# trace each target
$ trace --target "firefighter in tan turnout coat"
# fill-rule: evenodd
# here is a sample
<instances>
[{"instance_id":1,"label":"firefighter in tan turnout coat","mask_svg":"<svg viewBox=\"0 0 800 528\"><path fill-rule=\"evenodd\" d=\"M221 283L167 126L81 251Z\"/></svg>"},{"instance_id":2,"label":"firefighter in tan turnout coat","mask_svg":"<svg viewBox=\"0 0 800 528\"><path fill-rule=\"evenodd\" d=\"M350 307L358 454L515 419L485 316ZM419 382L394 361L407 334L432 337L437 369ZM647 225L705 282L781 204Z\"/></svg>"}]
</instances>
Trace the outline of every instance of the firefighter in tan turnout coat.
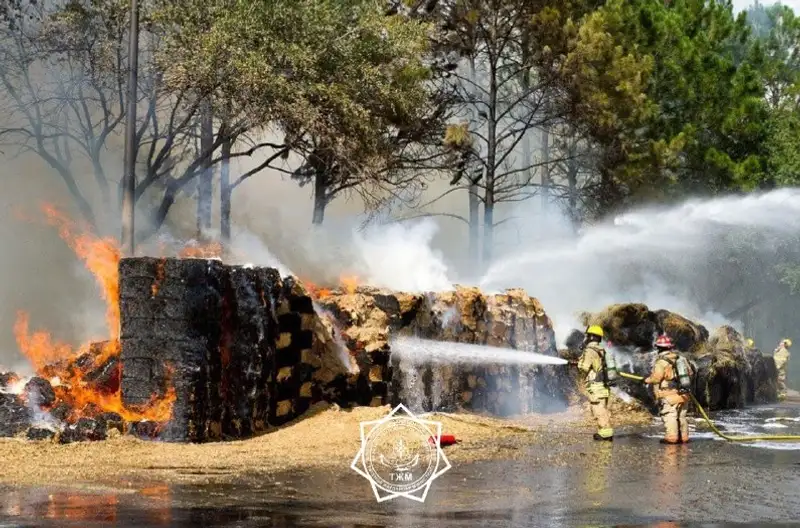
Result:
<instances>
[{"instance_id":1,"label":"firefighter in tan turnout coat","mask_svg":"<svg viewBox=\"0 0 800 528\"><path fill-rule=\"evenodd\" d=\"M611 426L610 417L608 406L610 394L610 389L607 378L606 359L606 352L600 343L603 337L603 329L599 326L590 326L586 332L585 343L582 354L577 362L577 367L584 376L585 387L589 397L591 412L597 423L598 430L593 436L595 440L608 441L613 440L613 430Z\"/></svg>"},{"instance_id":2,"label":"firefighter in tan turnout coat","mask_svg":"<svg viewBox=\"0 0 800 528\"><path fill-rule=\"evenodd\" d=\"M694 375L690 364L676 353L671 339L664 334L656 340L655 346L659 352L651 374L642 382L655 385L655 396L660 405L660 415L665 427L665 436L660 443L672 444L685 443L689 442L689 435L687 415L687 407L690 400L690 394L686 388L680 386L678 364L679 358L689 378Z\"/></svg>"},{"instance_id":3,"label":"firefighter in tan turnout coat","mask_svg":"<svg viewBox=\"0 0 800 528\"><path fill-rule=\"evenodd\" d=\"M792 343L790 339L783 339L775 350L773 356L778 374L777 385L778 383L778 396L779 400L784 400L786 397L787 385L786 387L787 369L790 356L789 348L791 347Z\"/></svg>"}]
</instances>

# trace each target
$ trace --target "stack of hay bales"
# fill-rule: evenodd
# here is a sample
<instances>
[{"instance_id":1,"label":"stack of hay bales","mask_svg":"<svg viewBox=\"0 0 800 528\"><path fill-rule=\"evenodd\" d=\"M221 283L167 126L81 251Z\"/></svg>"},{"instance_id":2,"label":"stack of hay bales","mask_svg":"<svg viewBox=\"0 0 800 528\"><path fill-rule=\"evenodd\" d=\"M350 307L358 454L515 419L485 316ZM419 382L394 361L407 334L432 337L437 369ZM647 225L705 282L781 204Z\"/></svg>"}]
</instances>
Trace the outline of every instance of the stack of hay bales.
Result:
<instances>
[{"instance_id":1,"label":"stack of hay bales","mask_svg":"<svg viewBox=\"0 0 800 528\"><path fill-rule=\"evenodd\" d=\"M614 304L597 313L582 313L582 323L587 326L596 325L603 327L607 340L611 340L615 345L637 347L647 350L651 348L657 336L662 333L666 333L679 349L687 352L708 339L709 333L703 326L693 322L679 314L665 310L651 311L645 304Z\"/></svg>"},{"instance_id":2,"label":"stack of hay bales","mask_svg":"<svg viewBox=\"0 0 800 528\"><path fill-rule=\"evenodd\" d=\"M272 425L280 425L302 414L316 401L344 396L332 394L351 371L318 316L309 294L291 277L282 279L276 269L225 265L216 259L122 258L119 265L120 289L122 378L120 384L122 403L129 407L145 406L153 397L163 397L171 385L176 396L170 421L159 429L159 439L194 442L247 437Z\"/></svg>"},{"instance_id":3,"label":"stack of hay bales","mask_svg":"<svg viewBox=\"0 0 800 528\"><path fill-rule=\"evenodd\" d=\"M450 342L476 344L538 352L553 355L557 354L552 323L539 302L521 290L509 290L501 294L485 296L478 289L458 286L454 291L422 294L395 293L363 286L352 292L334 291L319 302L324 309L336 315L349 348L354 351L362 373L353 392L358 403L378 405L403 403L414 410L452 410L463 408L503 416L535 410L565 402L564 389L567 385L564 367L439 361L423 358L391 356L391 334L404 335Z\"/></svg>"},{"instance_id":4,"label":"stack of hay bales","mask_svg":"<svg viewBox=\"0 0 800 528\"><path fill-rule=\"evenodd\" d=\"M702 406L710 410L739 408L751 403L766 403L776 401L774 360L757 353L746 351L742 335L730 326L723 326L710 335L706 328L678 314L665 310L651 311L645 304L615 304L598 313L584 313L581 322L587 326L595 324L602 326L607 339L613 342L617 359L626 370L642 376L648 375L651 371L657 355L652 346L658 334L666 333L672 340L678 350L684 352L696 370L694 394ZM657 407L651 390L639 383L623 379L620 383L621 388L653 409ZM576 347L581 336L576 330L568 341ZM573 350L569 354L574 356L577 352Z\"/></svg>"}]
</instances>

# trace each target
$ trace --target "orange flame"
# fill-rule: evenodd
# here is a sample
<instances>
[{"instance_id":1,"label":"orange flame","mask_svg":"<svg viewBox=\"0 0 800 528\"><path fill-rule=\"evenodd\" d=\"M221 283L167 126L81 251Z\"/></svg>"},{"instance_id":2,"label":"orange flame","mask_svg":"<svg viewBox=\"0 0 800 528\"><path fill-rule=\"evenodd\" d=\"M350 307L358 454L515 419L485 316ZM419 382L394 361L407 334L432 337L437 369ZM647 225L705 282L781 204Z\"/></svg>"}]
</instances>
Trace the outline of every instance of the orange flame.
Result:
<instances>
[{"instance_id":1,"label":"orange flame","mask_svg":"<svg viewBox=\"0 0 800 528\"><path fill-rule=\"evenodd\" d=\"M223 253L223 247L221 243L217 241L202 244L194 241L187 244L177 255L181 258L202 258L206 259L221 258Z\"/></svg>"},{"instance_id":2,"label":"orange flame","mask_svg":"<svg viewBox=\"0 0 800 528\"><path fill-rule=\"evenodd\" d=\"M356 276L352 276L342 275L339 279L340 286L346 293L350 294L354 294L359 284L359 278Z\"/></svg>"},{"instance_id":3,"label":"orange flame","mask_svg":"<svg viewBox=\"0 0 800 528\"><path fill-rule=\"evenodd\" d=\"M164 422L170 419L176 395L174 388L170 388L164 397L154 396L149 404L140 409L130 409L123 406L119 384L120 371L108 373L111 381L103 391L85 379L91 368L99 368L120 354L120 318L118 266L121 254L116 240L109 238L101 239L90 234L88 230L76 235L78 226L52 205L43 205L43 210L49 223L57 227L61 237L73 250L94 276L101 288L101 294L107 305L106 320L110 340L98 345L84 344L76 350L67 344L55 341L46 331L29 332L29 318L27 313L19 312L13 329L20 351L30 360L38 375L48 378L59 378L60 383L54 389L58 398L73 407L73 419L79 417L86 408L95 408L102 412L115 412L127 421L146 420ZM90 358L86 367L77 366L74 361L88 353Z\"/></svg>"},{"instance_id":4,"label":"orange flame","mask_svg":"<svg viewBox=\"0 0 800 528\"><path fill-rule=\"evenodd\" d=\"M340 293L352 294L356 293L357 289L360 284L359 278L354 275L341 275L338 281L339 283L337 287L323 287L318 285L307 279L298 278L311 297L318 300L324 299L330 297L336 291Z\"/></svg>"}]
</instances>

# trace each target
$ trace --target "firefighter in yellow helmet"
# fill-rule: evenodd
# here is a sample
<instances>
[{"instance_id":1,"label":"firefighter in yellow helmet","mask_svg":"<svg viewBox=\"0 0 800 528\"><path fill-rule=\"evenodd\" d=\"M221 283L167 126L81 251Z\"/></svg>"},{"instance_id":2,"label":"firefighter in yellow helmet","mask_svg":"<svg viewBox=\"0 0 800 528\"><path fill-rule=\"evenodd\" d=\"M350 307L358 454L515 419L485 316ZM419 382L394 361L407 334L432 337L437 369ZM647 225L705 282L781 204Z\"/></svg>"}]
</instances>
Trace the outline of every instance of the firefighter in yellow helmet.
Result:
<instances>
[{"instance_id":1,"label":"firefighter in yellow helmet","mask_svg":"<svg viewBox=\"0 0 800 528\"><path fill-rule=\"evenodd\" d=\"M755 348L755 344L753 339L751 338L747 338L746 341L746 347L748 350L749 351L753 351Z\"/></svg>"},{"instance_id":2,"label":"firefighter in yellow helmet","mask_svg":"<svg viewBox=\"0 0 800 528\"><path fill-rule=\"evenodd\" d=\"M689 437L687 414L687 407L690 400L690 386L693 373L691 366L686 359L679 356L674 349L671 339L666 335L660 335L654 345L659 352L651 374L642 383L655 385L655 396L660 405L660 415L665 427L665 436L660 442L668 444L688 443Z\"/></svg>"},{"instance_id":3,"label":"firefighter in yellow helmet","mask_svg":"<svg viewBox=\"0 0 800 528\"><path fill-rule=\"evenodd\" d=\"M778 386L778 399L783 401L786 397L786 385L787 369L790 356L789 348L791 347L792 343L790 339L786 338L781 341L775 350L773 356L778 374L777 382Z\"/></svg>"},{"instance_id":4,"label":"firefighter in yellow helmet","mask_svg":"<svg viewBox=\"0 0 800 528\"><path fill-rule=\"evenodd\" d=\"M582 354L578 360L577 367L584 376L584 382L589 397L591 412L597 423L598 430L593 436L595 440L608 441L613 440L613 430L611 426L608 405L610 394L610 388L608 384L606 357L606 352L600 343L603 338L603 331L600 326L592 325L586 330Z\"/></svg>"}]
</instances>

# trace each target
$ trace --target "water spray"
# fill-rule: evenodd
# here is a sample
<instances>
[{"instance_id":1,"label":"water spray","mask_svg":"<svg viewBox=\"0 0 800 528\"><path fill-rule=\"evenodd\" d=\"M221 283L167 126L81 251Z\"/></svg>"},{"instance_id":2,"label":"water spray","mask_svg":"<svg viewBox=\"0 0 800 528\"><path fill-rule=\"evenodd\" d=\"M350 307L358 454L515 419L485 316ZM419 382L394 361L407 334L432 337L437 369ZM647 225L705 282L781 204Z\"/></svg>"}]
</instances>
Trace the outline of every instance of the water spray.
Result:
<instances>
[{"instance_id":1,"label":"water spray","mask_svg":"<svg viewBox=\"0 0 800 528\"><path fill-rule=\"evenodd\" d=\"M447 363L490 363L567 365L568 361L561 358L538 353L491 346L429 340L412 337L398 336L391 339L393 354L412 363L422 362Z\"/></svg>"}]
</instances>

